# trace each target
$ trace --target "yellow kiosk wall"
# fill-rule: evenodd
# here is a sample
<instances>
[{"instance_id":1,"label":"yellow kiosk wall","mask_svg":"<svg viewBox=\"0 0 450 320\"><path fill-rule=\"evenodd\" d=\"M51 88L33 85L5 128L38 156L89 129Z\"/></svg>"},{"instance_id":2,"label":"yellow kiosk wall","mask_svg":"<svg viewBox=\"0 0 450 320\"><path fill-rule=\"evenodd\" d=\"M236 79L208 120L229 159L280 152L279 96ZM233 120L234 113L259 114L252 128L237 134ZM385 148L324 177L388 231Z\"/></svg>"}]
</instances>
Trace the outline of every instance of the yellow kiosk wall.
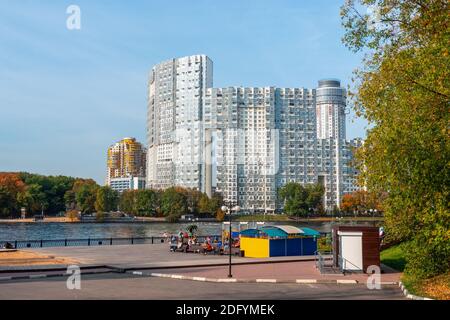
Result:
<instances>
[{"instance_id":1,"label":"yellow kiosk wall","mask_svg":"<svg viewBox=\"0 0 450 320\"><path fill-rule=\"evenodd\" d=\"M241 237L240 242L240 247L242 251L243 249L245 253L245 257L260 258L264 258L269 257L269 239L253 238Z\"/></svg>"}]
</instances>

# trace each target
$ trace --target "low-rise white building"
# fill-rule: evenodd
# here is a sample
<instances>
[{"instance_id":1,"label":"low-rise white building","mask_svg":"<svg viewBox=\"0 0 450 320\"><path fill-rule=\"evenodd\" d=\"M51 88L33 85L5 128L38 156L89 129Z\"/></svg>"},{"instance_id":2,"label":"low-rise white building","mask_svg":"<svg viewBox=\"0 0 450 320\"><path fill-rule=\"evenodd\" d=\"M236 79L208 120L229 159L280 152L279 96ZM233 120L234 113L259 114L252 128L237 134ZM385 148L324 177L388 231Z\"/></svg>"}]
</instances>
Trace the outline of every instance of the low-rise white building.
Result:
<instances>
[{"instance_id":1,"label":"low-rise white building","mask_svg":"<svg viewBox=\"0 0 450 320\"><path fill-rule=\"evenodd\" d=\"M110 179L109 184L110 188L120 193L127 190L136 190L145 189L146 181L145 177L130 177L132 176L128 177L114 178Z\"/></svg>"}]
</instances>

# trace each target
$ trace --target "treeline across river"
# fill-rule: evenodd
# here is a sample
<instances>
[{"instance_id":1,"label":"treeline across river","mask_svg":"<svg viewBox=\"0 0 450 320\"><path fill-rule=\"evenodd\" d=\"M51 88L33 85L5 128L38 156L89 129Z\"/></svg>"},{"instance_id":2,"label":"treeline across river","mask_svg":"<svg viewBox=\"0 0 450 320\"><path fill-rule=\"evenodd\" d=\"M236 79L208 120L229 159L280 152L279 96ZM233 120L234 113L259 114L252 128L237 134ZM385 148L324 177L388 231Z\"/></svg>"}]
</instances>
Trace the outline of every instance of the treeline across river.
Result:
<instances>
[{"instance_id":1,"label":"treeline across river","mask_svg":"<svg viewBox=\"0 0 450 320\"><path fill-rule=\"evenodd\" d=\"M119 211L138 216L166 217L167 221L176 221L184 214L189 213L209 217L216 217L221 221L224 215L220 209L223 201L220 195L216 194L211 198L199 191L178 187L169 188L165 190L135 190L125 191L121 195L107 186L99 186L94 180L62 176L47 176L22 172L0 172L0 218L18 218L21 214L21 208L24 208L28 216L43 213L47 215L63 214L67 211L69 215L80 212L84 214L96 212L100 220L102 212Z\"/></svg>"}]
</instances>

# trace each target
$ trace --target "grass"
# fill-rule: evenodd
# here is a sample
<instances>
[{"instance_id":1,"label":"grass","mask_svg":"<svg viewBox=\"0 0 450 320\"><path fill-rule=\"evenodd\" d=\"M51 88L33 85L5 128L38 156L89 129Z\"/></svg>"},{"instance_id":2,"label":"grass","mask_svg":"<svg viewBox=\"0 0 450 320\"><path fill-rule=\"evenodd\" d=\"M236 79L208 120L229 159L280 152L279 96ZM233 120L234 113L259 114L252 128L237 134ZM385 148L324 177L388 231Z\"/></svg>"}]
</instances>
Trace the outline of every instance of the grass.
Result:
<instances>
[{"instance_id":1,"label":"grass","mask_svg":"<svg viewBox=\"0 0 450 320\"><path fill-rule=\"evenodd\" d=\"M382 251L380 255L381 263L382 263L398 271L403 272L404 269L406 264L406 259L403 250L403 245L401 244L399 245L393 246L387 249Z\"/></svg>"},{"instance_id":2,"label":"grass","mask_svg":"<svg viewBox=\"0 0 450 320\"><path fill-rule=\"evenodd\" d=\"M420 296L428 297L433 299L444 300L450 300L450 273L440 275L430 278L431 279L419 280L405 275L402 277L402 281L405 286L412 294Z\"/></svg>"},{"instance_id":3,"label":"grass","mask_svg":"<svg viewBox=\"0 0 450 320\"><path fill-rule=\"evenodd\" d=\"M411 294L442 300L450 300L450 273L426 279L418 279L404 274L402 277L402 282ZM406 262L404 251L404 244L400 244L382 251L380 255L381 263L402 272L405 268Z\"/></svg>"}]
</instances>

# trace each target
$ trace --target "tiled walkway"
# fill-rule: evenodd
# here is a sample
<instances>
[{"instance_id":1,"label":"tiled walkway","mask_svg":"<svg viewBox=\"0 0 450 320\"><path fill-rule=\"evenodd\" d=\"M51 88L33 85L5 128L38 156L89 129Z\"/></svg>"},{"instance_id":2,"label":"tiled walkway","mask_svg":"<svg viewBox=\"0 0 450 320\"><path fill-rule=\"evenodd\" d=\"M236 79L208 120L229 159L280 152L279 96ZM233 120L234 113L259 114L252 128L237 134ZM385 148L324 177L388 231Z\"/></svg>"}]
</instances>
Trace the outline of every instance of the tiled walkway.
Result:
<instances>
[{"instance_id":1,"label":"tiled walkway","mask_svg":"<svg viewBox=\"0 0 450 320\"><path fill-rule=\"evenodd\" d=\"M359 273L340 275L323 275L317 270L313 261L303 261L301 262L293 262L266 264L244 265L232 265L232 272L233 278L244 280L267 279L275 279L279 281L301 279L334 280L356 280L360 283L364 283L368 280L368 275ZM226 278L228 274L228 266L221 266L217 267L209 267L187 268L167 269L151 270L152 273L176 274L194 277L217 278ZM398 282L400 278L401 274L397 272L389 270L382 270L385 272L381 274L381 283L387 283Z\"/></svg>"}]
</instances>

